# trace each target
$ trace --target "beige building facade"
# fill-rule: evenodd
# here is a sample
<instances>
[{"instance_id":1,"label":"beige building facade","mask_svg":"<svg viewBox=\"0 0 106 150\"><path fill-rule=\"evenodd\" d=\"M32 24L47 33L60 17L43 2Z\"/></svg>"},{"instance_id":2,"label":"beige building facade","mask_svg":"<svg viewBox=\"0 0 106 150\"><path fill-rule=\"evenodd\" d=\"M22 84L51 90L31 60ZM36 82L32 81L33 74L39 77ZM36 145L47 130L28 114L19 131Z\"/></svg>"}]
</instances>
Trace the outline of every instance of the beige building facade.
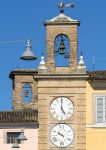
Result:
<instances>
[{"instance_id":1,"label":"beige building facade","mask_svg":"<svg viewBox=\"0 0 106 150\"><path fill-rule=\"evenodd\" d=\"M105 143L106 135L106 71L102 70L104 71L95 71L90 73L90 78L86 84L86 144L87 150L101 150L99 149L105 150L106 148L106 141Z\"/></svg>"}]
</instances>

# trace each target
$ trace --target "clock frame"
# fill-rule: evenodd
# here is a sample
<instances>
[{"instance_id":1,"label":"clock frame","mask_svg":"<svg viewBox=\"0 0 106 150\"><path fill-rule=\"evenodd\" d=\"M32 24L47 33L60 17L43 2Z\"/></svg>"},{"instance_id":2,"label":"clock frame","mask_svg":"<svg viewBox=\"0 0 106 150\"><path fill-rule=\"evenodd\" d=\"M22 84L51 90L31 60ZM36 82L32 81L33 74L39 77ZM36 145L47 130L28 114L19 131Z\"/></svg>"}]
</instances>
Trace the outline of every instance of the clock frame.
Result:
<instances>
[{"instance_id":1,"label":"clock frame","mask_svg":"<svg viewBox=\"0 0 106 150\"><path fill-rule=\"evenodd\" d=\"M54 119L61 120L65 120L70 118L73 114L74 110L74 106L72 102L69 98L61 96L62 97L57 97L57 98L53 100L50 106L50 110L51 114L52 115Z\"/></svg>"},{"instance_id":2,"label":"clock frame","mask_svg":"<svg viewBox=\"0 0 106 150\"><path fill-rule=\"evenodd\" d=\"M55 146L60 147L66 147L70 145L73 141L74 137L74 133L72 127L66 124L58 124L54 126L51 131L50 135L51 141Z\"/></svg>"}]
</instances>

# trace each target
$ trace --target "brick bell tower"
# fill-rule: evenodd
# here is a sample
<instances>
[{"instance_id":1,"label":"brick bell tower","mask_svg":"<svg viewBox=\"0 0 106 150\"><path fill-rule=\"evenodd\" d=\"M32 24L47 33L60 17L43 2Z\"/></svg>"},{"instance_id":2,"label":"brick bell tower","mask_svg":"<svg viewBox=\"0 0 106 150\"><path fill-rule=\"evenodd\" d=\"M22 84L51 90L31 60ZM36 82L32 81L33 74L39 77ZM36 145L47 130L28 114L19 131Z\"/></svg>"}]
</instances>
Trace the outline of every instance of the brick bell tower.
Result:
<instances>
[{"instance_id":1,"label":"brick bell tower","mask_svg":"<svg viewBox=\"0 0 106 150\"><path fill-rule=\"evenodd\" d=\"M44 56L42 56L38 71L38 75L33 76L38 82L38 115L39 125L38 146L39 150L64 150L62 149L69 150L86 150L86 78L87 80L86 69L82 55L81 53L79 64L77 59L78 55L78 27L80 24L78 20L75 20L69 17L64 14L64 9L65 5L63 1L59 5L60 10L60 14L52 19L51 20L47 20L44 24L46 28L46 32L47 38L46 37L47 44L47 48L46 52L47 59L45 64L44 60ZM69 4L71 8L74 4Z\"/></svg>"},{"instance_id":2,"label":"brick bell tower","mask_svg":"<svg viewBox=\"0 0 106 150\"><path fill-rule=\"evenodd\" d=\"M47 72L56 73L75 73L77 70L77 53L78 37L77 30L80 23L76 20L74 20L68 17L63 13L60 13L60 15L50 20L47 20L45 23L45 25L47 33L47 60L46 64L49 71ZM58 61L65 62L66 60L66 64L56 64L60 62L57 62L56 58L57 56ZM60 57L58 57L58 54L60 54ZM66 49L66 53L65 51Z\"/></svg>"}]
</instances>

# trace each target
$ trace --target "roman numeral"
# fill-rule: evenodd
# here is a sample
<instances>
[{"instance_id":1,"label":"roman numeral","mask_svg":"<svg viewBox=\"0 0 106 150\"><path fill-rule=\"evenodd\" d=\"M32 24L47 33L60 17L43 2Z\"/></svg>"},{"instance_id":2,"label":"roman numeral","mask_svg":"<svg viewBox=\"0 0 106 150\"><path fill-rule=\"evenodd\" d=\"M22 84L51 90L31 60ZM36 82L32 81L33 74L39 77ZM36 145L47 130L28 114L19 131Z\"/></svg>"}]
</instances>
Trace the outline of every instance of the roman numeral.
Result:
<instances>
[{"instance_id":1,"label":"roman numeral","mask_svg":"<svg viewBox=\"0 0 106 150\"><path fill-rule=\"evenodd\" d=\"M54 137L51 139L55 142L57 142L57 139Z\"/></svg>"},{"instance_id":2,"label":"roman numeral","mask_svg":"<svg viewBox=\"0 0 106 150\"><path fill-rule=\"evenodd\" d=\"M69 138L66 140L71 141L71 139Z\"/></svg>"},{"instance_id":3,"label":"roman numeral","mask_svg":"<svg viewBox=\"0 0 106 150\"><path fill-rule=\"evenodd\" d=\"M60 146L64 146L64 143L62 142L60 142Z\"/></svg>"}]
</instances>

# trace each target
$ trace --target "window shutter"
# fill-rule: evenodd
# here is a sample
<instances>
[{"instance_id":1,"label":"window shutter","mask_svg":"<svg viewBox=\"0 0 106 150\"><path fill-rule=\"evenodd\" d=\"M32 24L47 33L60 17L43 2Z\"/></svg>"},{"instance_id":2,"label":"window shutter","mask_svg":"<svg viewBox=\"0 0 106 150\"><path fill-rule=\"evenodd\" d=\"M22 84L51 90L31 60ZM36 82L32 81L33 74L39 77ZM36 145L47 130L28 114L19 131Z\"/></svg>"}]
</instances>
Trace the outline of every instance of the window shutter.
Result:
<instances>
[{"instance_id":1,"label":"window shutter","mask_svg":"<svg viewBox=\"0 0 106 150\"><path fill-rule=\"evenodd\" d=\"M5 143L7 143L7 132L4 131L3 134L3 138L4 136L3 141Z\"/></svg>"},{"instance_id":2,"label":"window shutter","mask_svg":"<svg viewBox=\"0 0 106 150\"><path fill-rule=\"evenodd\" d=\"M99 123L103 123L104 121L104 104L103 97L96 97L96 122Z\"/></svg>"},{"instance_id":3,"label":"window shutter","mask_svg":"<svg viewBox=\"0 0 106 150\"><path fill-rule=\"evenodd\" d=\"M106 97L104 97L105 105L105 119L104 117L105 120L105 124L106 122Z\"/></svg>"}]
</instances>

